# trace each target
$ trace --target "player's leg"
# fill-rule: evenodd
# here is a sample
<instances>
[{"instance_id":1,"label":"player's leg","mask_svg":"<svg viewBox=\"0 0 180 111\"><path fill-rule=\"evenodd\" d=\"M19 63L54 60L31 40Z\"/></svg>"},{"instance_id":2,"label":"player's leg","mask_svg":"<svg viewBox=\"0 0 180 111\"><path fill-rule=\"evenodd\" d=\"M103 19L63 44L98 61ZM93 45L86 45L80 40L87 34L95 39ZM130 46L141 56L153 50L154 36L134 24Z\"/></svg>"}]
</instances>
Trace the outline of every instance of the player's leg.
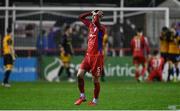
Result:
<instances>
[{"instance_id":1,"label":"player's leg","mask_svg":"<svg viewBox=\"0 0 180 111\"><path fill-rule=\"evenodd\" d=\"M64 62L63 64L60 68L58 72L58 77L60 77L64 69Z\"/></svg>"},{"instance_id":2,"label":"player's leg","mask_svg":"<svg viewBox=\"0 0 180 111\"><path fill-rule=\"evenodd\" d=\"M10 74L12 70L13 66L13 60L11 55L5 55L4 58L4 62L5 70L4 77L2 85L6 87L10 87L9 80Z\"/></svg>"},{"instance_id":3,"label":"player's leg","mask_svg":"<svg viewBox=\"0 0 180 111\"><path fill-rule=\"evenodd\" d=\"M70 71L70 63L68 62L67 61L64 65L65 67L68 79L68 82L72 82L71 83L76 81L72 78L72 75Z\"/></svg>"},{"instance_id":4,"label":"player's leg","mask_svg":"<svg viewBox=\"0 0 180 111\"><path fill-rule=\"evenodd\" d=\"M93 106L97 104L99 96L100 90L100 81L98 76L93 76L92 79L93 79L94 87L94 95L93 100L88 103L89 105Z\"/></svg>"},{"instance_id":5,"label":"player's leg","mask_svg":"<svg viewBox=\"0 0 180 111\"><path fill-rule=\"evenodd\" d=\"M102 70L101 81L104 82L105 82L105 73L104 69Z\"/></svg>"},{"instance_id":6,"label":"player's leg","mask_svg":"<svg viewBox=\"0 0 180 111\"><path fill-rule=\"evenodd\" d=\"M80 93L80 98L76 100L74 104L76 105L80 105L82 102L86 101L85 96L84 83L84 76L85 70L83 69L79 69L77 74L78 82L78 86Z\"/></svg>"},{"instance_id":7,"label":"player's leg","mask_svg":"<svg viewBox=\"0 0 180 111\"><path fill-rule=\"evenodd\" d=\"M178 79L180 71L178 65L179 65L180 55L176 54L175 56L174 65L175 63L174 70L174 81L175 83Z\"/></svg>"},{"instance_id":8,"label":"player's leg","mask_svg":"<svg viewBox=\"0 0 180 111\"><path fill-rule=\"evenodd\" d=\"M81 64L77 74L78 82L78 86L80 93L80 98L77 100L76 100L74 104L76 105L80 105L82 102L86 101L85 96L84 81L84 75L86 71L89 71L90 67L88 60L89 60L88 56L85 56L85 57Z\"/></svg>"},{"instance_id":9,"label":"player's leg","mask_svg":"<svg viewBox=\"0 0 180 111\"><path fill-rule=\"evenodd\" d=\"M85 97L84 92L85 92L84 89L84 76L85 70L81 69L79 69L77 74L78 82L78 86L80 93L80 97Z\"/></svg>"},{"instance_id":10,"label":"player's leg","mask_svg":"<svg viewBox=\"0 0 180 111\"><path fill-rule=\"evenodd\" d=\"M5 84L9 84L9 79L12 68L12 65L9 64L5 66L5 72L3 82Z\"/></svg>"},{"instance_id":11,"label":"player's leg","mask_svg":"<svg viewBox=\"0 0 180 111\"><path fill-rule=\"evenodd\" d=\"M180 61L178 61L178 66L177 64L178 70L179 72L177 76L179 76L177 78L179 82L180 80Z\"/></svg>"},{"instance_id":12,"label":"player's leg","mask_svg":"<svg viewBox=\"0 0 180 111\"><path fill-rule=\"evenodd\" d=\"M168 76L167 82L168 81L170 81L170 77L173 76L174 71L173 68L174 66L172 61L167 62L169 63Z\"/></svg>"},{"instance_id":13,"label":"player's leg","mask_svg":"<svg viewBox=\"0 0 180 111\"><path fill-rule=\"evenodd\" d=\"M148 78L148 82L152 82L155 77L156 73L154 70L152 70L149 75Z\"/></svg>"},{"instance_id":14,"label":"player's leg","mask_svg":"<svg viewBox=\"0 0 180 111\"><path fill-rule=\"evenodd\" d=\"M159 81L162 81L162 71L158 71L158 75Z\"/></svg>"},{"instance_id":15,"label":"player's leg","mask_svg":"<svg viewBox=\"0 0 180 111\"><path fill-rule=\"evenodd\" d=\"M91 60L92 64L91 70L92 72L92 76L94 87L94 95L93 100L89 102L89 105L92 106L96 105L98 101L100 90L100 78L102 74L104 62L103 56L97 56L99 57L95 57L91 59L92 61Z\"/></svg>"},{"instance_id":16,"label":"player's leg","mask_svg":"<svg viewBox=\"0 0 180 111\"><path fill-rule=\"evenodd\" d=\"M135 79L139 82L140 71L139 70L139 61L138 57L133 57L133 63L135 67Z\"/></svg>"},{"instance_id":17,"label":"player's leg","mask_svg":"<svg viewBox=\"0 0 180 111\"><path fill-rule=\"evenodd\" d=\"M134 64L135 68L135 79L139 82L140 73L139 68L139 64Z\"/></svg>"},{"instance_id":18,"label":"player's leg","mask_svg":"<svg viewBox=\"0 0 180 111\"><path fill-rule=\"evenodd\" d=\"M141 71L142 78L144 79L145 74L147 70L147 63L144 59L142 62L143 69Z\"/></svg>"},{"instance_id":19,"label":"player's leg","mask_svg":"<svg viewBox=\"0 0 180 111\"><path fill-rule=\"evenodd\" d=\"M174 65L174 82L176 82L179 75L178 62L175 62Z\"/></svg>"}]
</instances>

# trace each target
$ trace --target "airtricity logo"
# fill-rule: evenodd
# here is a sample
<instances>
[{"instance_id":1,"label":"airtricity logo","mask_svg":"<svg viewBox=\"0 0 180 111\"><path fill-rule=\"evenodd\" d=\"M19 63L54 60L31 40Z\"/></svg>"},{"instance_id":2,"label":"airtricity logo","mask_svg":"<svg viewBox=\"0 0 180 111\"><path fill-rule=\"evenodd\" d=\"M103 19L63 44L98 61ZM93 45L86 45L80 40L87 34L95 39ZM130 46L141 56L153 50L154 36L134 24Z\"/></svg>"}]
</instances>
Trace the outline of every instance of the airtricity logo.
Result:
<instances>
[{"instance_id":1,"label":"airtricity logo","mask_svg":"<svg viewBox=\"0 0 180 111\"><path fill-rule=\"evenodd\" d=\"M106 64L105 68L104 66L105 75L108 77L134 77L134 73L135 69L134 67L128 64L126 64L122 66L123 65L118 65ZM57 79L58 73L58 72L61 66L62 66L62 62L58 59L60 58L55 58L54 61L53 61L46 66L44 70L44 75L46 80L51 81L53 81L56 77ZM74 74L74 77L76 75L77 71L79 68L80 64L70 64L70 70L71 74ZM89 73L84 74L88 77L92 77L93 76Z\"/></svg>"}]
</instances>

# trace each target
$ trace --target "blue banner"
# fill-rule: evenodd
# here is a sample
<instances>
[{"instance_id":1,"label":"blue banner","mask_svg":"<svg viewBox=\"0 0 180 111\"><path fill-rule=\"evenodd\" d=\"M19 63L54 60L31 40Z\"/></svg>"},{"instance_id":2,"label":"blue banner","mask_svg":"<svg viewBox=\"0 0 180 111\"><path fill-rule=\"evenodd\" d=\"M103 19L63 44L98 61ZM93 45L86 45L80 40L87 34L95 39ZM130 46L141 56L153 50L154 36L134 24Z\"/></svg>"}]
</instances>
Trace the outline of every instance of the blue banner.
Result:
<instances>
[{"instance_id":1,"label":"blue banner","mask_svg":"<svg viewBox=\"0 0 180 111\"><path fill-rule=\"evenodd\" d=\"M14 67L12 72L10 76L10 80L15 81L33 81L37 80L37 59L35 58L17 58L14 64ZM3 62L3 58L0 58L0 80L2 81L4 77L4 71Z\"/></svg>"}]
</instances>

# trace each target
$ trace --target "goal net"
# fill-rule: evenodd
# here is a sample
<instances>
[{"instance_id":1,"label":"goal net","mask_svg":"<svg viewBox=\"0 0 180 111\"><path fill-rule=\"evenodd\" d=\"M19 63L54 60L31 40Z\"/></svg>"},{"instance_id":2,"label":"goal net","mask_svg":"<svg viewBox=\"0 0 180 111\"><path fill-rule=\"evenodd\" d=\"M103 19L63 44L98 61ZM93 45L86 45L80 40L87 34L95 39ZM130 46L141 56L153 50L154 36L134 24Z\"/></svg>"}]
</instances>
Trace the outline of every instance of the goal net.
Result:
<instances>
[{"instance_id":1,"label":"goal net","mask_svg":"<svg viewBox=\"0 0 180 111\"><path fill-rule=\"evenodd\" d=\"M134 35L137 28L142 28L145 36L148 37L150 44L152 48L158 48L159 44L159 37L161 30L162 26L169 26L169 12L168 8L122 8L100 7L17 7L13 6L15 7L11 7L5 8L1 7L0 10L1 15L0 18L1 24L5 24L4 27L11 26L13 30L13 36L15 44L15 49L23 56L29 56L36 55L39 51L45 53L43 54L49 53L56 54L59 49L58 46L60 44L61 38L64 32L64 27L69 24L73 29L72 41L73 47L75 50L76 54L81 54L86 48L87 44L87 37L88 31L86 27L82 24L78 18L79 15L84 12L96 9L100 9L104 11L104 16L101 22L106 25L107 29L108 39L108 45L110 49L113 49L113 54L118 55L121 53L128 55L130 40ZM5 32L1 31L1 36L3 36ZM123 16L121 13L119 12L123 12ZM8 10L8 15L6 14ZM88 18L91 20L91 17Z\"/></svg>"}]
</instances>

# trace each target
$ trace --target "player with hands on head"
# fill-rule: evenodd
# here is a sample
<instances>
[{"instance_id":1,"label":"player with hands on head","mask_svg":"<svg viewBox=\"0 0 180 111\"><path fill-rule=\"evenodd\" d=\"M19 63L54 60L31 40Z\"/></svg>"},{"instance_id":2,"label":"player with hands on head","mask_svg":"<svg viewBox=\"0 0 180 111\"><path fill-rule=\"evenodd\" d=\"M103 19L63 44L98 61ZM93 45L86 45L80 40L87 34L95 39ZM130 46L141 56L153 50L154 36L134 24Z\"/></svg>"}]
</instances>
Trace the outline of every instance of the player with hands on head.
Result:
<instances>
[{"instance_id":1,"label":"player with hands on head","mask_svg":"<svg viewBox=\"0 0 180 111\"><path fill-rule=\"evenodd\" d=\"M84 76L85 72L91 72L92 74L92 78L94 85L94 95L93 100L88 103L88 105L93 106L95 106L97 103L99 98L100 88L100 81L99 79L102 74L104 61L103 50L103 39L105 32L105 26L100 23L101 20L103 16L103 12L100 10L95 10L91 12L86 12L81 14L79 18L88 28L89 29L88 40L88 47L84 58L81 64L77 74L78 82L78 86L80 93L80 98L76 100L74 104L76 105L80 105L81 103L86 101L84 85ZM87 16L92 16L92 21L90 21L85 17L89 17Z\"/></svg>"}]
</instances>

